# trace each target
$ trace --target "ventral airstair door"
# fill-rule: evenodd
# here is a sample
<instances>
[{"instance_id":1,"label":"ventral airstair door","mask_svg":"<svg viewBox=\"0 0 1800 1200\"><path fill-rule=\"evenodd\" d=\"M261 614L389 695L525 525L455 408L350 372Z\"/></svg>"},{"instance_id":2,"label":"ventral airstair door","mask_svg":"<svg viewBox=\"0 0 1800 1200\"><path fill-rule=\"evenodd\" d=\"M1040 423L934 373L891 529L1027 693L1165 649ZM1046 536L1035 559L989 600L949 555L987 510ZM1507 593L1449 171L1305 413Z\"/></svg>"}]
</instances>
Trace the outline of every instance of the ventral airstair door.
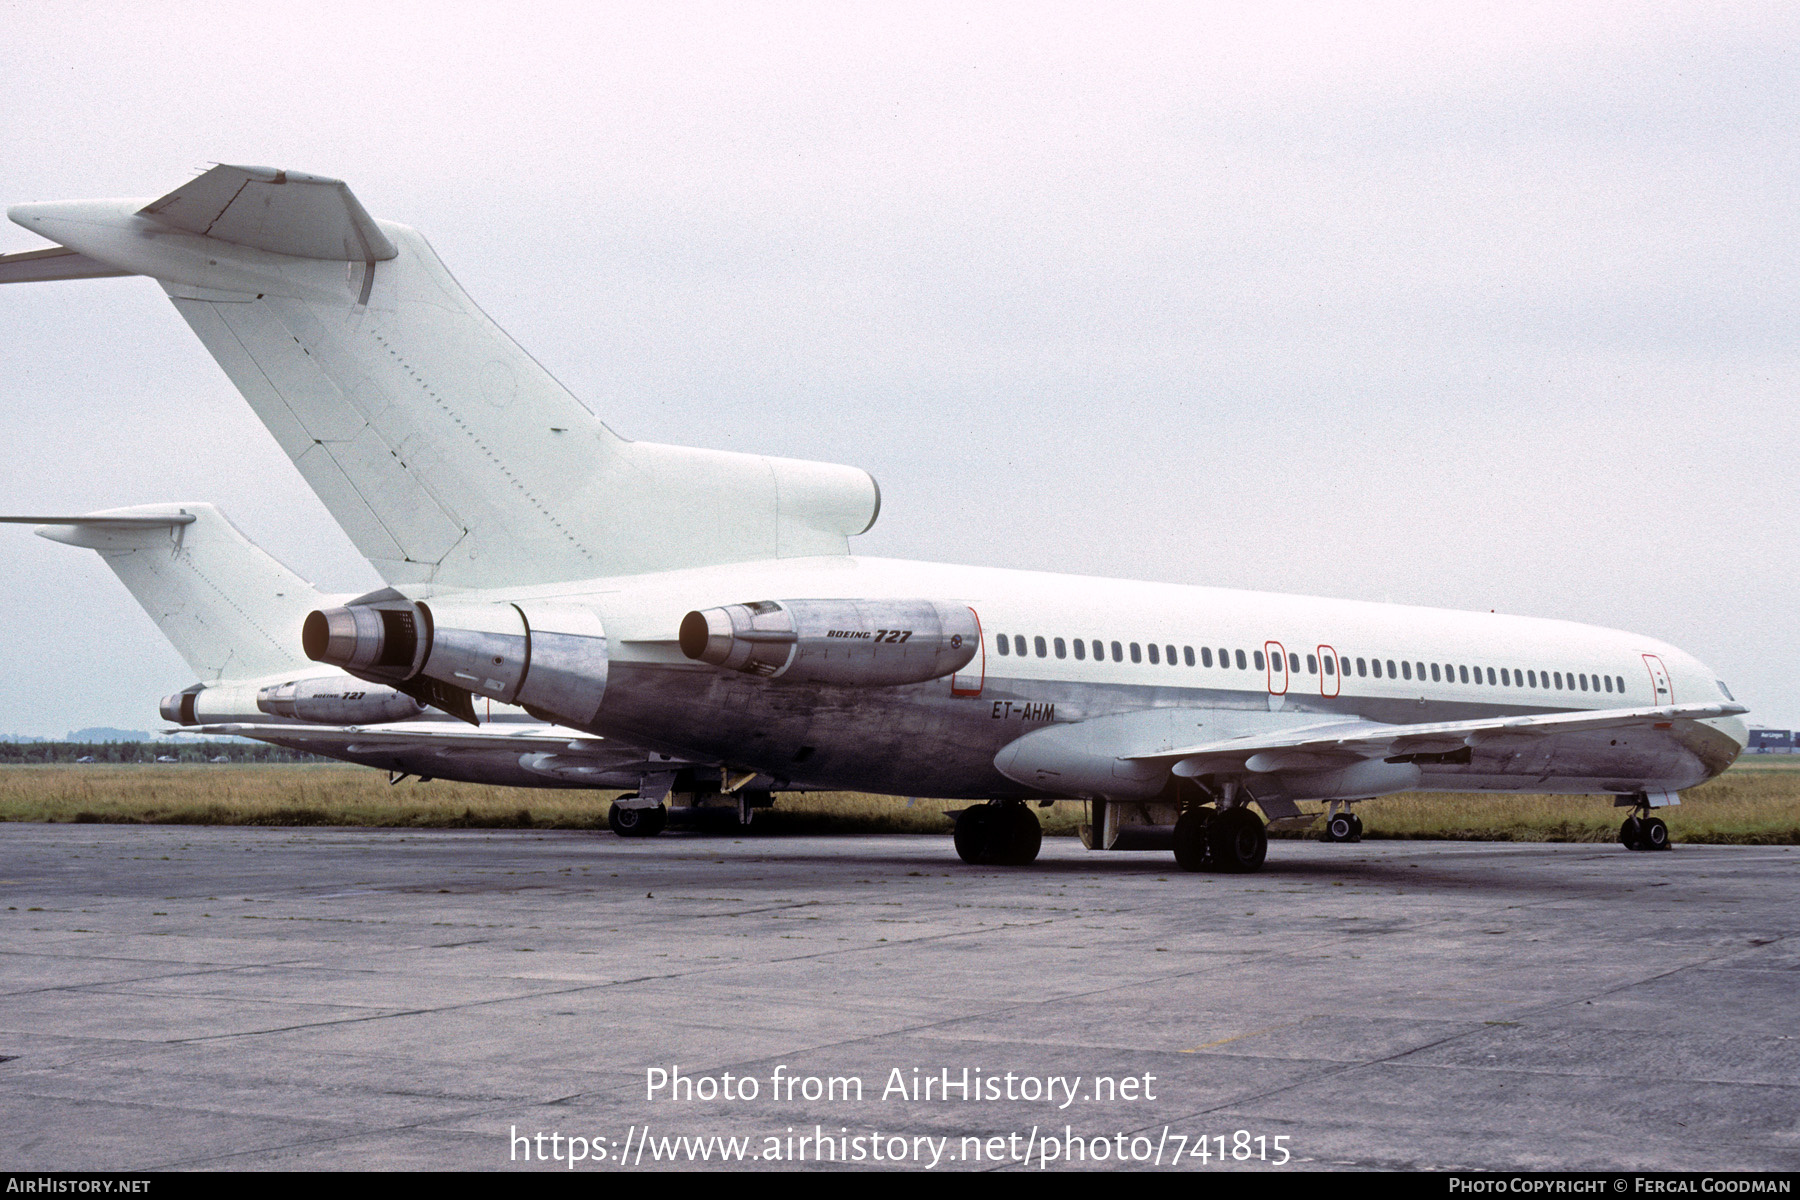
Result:
<instances>
[{"instance_id":1,"label":"ventral airstair door","mask_svg":"<svg viewBox=\"0 0 1800 1200\"><path fill-rule=\"evenodd\" d=\"M1669 674L1660 658L1652 654L1643 654L1643 658L1650 675L1653 687L1652 702L1657 705L1667 705L1675 702Z\"/></svg>"}]
</instances>

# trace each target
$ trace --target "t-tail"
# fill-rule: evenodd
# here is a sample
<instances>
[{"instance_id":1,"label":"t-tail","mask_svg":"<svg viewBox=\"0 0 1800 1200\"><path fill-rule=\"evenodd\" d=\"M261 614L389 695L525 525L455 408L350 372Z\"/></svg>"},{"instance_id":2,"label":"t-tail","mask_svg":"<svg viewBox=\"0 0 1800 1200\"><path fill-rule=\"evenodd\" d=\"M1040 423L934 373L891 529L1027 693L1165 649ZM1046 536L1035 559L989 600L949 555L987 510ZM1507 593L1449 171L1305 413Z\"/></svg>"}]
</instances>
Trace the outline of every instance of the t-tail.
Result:
<instances>
[{"instance_id":1,"label":"t-tail","mask_svg":"<svg viewBox=\"0 0 1800 1200\"><path fill-rule=\"evenodd\" d=\"M868 473L846 466L630 441L611 431L490 320L464 292L417 231L372 218L341 181L279 170L221 165L157 200L78 201L14 205L8 216L58 246L0 258L0 283L132 274L154 277L358 547L388 581L475 588L552 582L766 559L847 554L847 539L871 526L879 510L879 491Z\"/></svg>"}]
</instances>

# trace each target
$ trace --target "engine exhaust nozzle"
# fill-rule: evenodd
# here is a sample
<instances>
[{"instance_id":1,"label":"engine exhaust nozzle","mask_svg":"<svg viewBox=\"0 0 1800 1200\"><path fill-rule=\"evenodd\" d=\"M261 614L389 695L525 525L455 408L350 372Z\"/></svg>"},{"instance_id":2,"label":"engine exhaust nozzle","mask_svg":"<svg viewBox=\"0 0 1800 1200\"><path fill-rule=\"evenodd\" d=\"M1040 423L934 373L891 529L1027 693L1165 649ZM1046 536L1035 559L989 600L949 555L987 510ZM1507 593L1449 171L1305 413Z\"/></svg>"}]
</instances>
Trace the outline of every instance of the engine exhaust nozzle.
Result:
<instances>
[{"instance_id":1,"label":"engine exhaust nozzle","mask_svg":"<svg viewBox=\"0 0 1800 1200\"><path fill-rule=\"evenodd\" d=\"M355 673L372 673L404 680L417 673L421 619L414 605L389 610L360 605L311 611L302 627L302 648L311 660L338 666Z\"/></svg>"}]
</instances>

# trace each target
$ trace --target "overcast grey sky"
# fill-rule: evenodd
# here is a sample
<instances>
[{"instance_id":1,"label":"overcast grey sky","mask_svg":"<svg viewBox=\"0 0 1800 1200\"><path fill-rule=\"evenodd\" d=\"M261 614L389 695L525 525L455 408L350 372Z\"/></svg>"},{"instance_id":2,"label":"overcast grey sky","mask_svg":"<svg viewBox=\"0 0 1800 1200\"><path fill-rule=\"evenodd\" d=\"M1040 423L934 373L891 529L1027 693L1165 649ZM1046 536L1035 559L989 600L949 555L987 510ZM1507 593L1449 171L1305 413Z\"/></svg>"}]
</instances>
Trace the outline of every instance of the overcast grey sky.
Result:
<instances>
[{"instance_id":1,"label":"overcast grey sky","mask_svg":"<svg viewBox=\"0 0 1800 1200\"><path fill-rule=\"evenodd\" d=\"M1512 612L1620 626L1672 641L1714 665L1762 725L1800 724L1796 660L1796 215L1800 8L1779 4L1026 5L0 4L0 202L162 194L215 161L263 164L343 177L374 214L419 227L486 310L617 430L630 437L856 463L882 482L884 513L858 552ZM377 582L153 282L123 279L0 288L0 509L56 513L169 500L212 500L276 556L333 591ZM85 724L156 727L155 700L193 679L97 556L0 527L0 732L58 735ZM0 252L43 244L8 223Z\"/></svg>"}]
</instances>

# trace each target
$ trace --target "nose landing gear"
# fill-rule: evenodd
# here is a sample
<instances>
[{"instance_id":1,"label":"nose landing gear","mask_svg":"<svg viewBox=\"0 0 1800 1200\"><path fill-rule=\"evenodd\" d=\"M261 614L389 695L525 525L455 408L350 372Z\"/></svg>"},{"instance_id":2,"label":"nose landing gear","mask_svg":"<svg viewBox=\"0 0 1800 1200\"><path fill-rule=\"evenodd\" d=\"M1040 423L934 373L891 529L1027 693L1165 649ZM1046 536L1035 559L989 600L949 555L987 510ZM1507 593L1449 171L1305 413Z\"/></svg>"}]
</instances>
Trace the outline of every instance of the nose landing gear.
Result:
<instances>
[{"instance_id":1,"label":"nose landing gear","mask_svg":"<svg viewBox=\"0 0 1800 1200\"><path fill-rule=\"evenodd\" d=\"M1349 843L1360 842L1363 831L1363 824L1360 818L1352 813L1347 802L1332 801L1328 805L1322 839L1327 842Z\"/></svg>"}]
</instances>

